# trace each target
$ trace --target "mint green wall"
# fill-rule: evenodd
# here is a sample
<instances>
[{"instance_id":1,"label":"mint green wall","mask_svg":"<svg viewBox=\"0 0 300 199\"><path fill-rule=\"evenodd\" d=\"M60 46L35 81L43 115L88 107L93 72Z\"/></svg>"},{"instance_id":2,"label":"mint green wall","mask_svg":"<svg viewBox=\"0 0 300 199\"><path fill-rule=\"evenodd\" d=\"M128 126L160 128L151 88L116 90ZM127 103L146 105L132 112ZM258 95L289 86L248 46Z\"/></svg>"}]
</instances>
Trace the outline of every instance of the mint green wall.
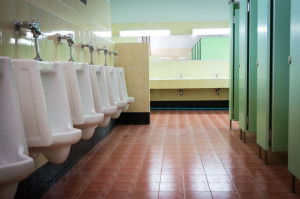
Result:
<instances>
[{"instance_id":1,"label":"mint green wall","mask_svg":"<svg viewBox=\"0 0 300 199\"><path fill-rule=\"evenodd\" d=\"M202 38L201 41L201 60L206 60L225 59L229 59L229 38Z\"/></svg>"},{"instance_id":2,"label":"mint green wall","mask_svg":"<svg viewBox=\"0 0 300 199\"><path fill-rule=\"evenodd\" d=\"M187 1L179 0L115 0L111 0L111 7L112 23L134 23L157 22L182 22L205 21L224 21L229 20L229 14L227 1L223 0L185 0Z\"/></svg>"}]
</instances>

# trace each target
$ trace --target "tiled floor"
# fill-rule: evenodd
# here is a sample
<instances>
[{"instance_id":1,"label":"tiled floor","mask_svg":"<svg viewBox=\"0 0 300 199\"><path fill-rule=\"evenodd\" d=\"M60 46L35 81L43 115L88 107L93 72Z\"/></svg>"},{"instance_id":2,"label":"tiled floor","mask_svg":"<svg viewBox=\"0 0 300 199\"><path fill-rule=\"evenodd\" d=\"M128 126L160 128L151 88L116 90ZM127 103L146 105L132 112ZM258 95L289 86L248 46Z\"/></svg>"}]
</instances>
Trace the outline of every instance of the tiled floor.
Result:
<instances>
[{"instance_id":1,"label":"tiled floor","mask_svg":"<svg viewBox=\"0 0 300 199\"><path fill-rule=\"evenodd\" d=\"M257 158L257 148L254 135L247 135L247 144L243 143L239 138L238 124L234 122L232 132L229 128L228 111L175 111L151 111L151 125L138 126L130 125L119 125L70 171L48 192L44 195L43 199L52 198L77 198L82 199L115 198L120 199L135 198L139 199L150 198L172 199L177 198L196 199L207 198L246 198L257 199L264 198L277 199L300 198L300 182L296 181L297 194L290 194L290 175L287 169L287 153L269 153L269 166L264 165L262 160Z\"/></svg>"}]
</instances>

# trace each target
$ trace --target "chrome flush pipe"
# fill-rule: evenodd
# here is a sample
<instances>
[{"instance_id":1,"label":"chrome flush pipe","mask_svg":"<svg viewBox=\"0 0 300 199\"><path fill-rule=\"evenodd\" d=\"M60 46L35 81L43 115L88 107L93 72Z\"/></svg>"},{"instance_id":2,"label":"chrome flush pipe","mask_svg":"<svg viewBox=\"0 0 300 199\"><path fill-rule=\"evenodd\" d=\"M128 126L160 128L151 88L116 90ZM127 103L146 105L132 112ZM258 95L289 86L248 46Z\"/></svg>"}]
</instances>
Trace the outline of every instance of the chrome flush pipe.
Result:
<instances>
[{"instance_id":1,"label":"chrome flush pipe","mask_svg":"<svg viewBox=\"0 0 300 199\"><path fill-rule=\"evenodd\" d=\"M117 67L117 56L118 54L116 49L114 52L113 50L115 64L114 66Z\"/></svg>"},{"instance_id":2,"label":"chrome flush pipe","mask_svg":"<svg viewBox=\"0 0 300 199\"><path fill-rule=\"evenodd\" d=\"M29 21L21 22L17 20L15 20L15 27L16 31L18 31L22 29L20 28L30 30L33 35L35 41L36 57L33 59L40 61L42 61L42 57L41 59L39 51L39 46L38 37L42 34L40 30L39 22L34 20L33 21Z\"/></svg>"},{"instance_id":3,"label":"chrome flush pipe","mask_svg":"<svg viewBox=\"0 0 300 199\"><path fill-rule=\"evenodd\" d=\"M68 44L68 45L70 48L70 59L69 61L75 62L73 58L73 53L72 48L75 42L74 41L74 35L70 33L65 35L58 34L58 40L59 42L63 39L67 40Z\"/></svg>"},{"instance_id":4,"label":"chrome flush pipe","mask_svg":"<svg viewBox=\"0 0 300 199\"><path fill-rule=\"evenodd\" d=\"M94 48L94 44L91 42L86 44L82 43L81 42L81 46L82 50L84 47L88 47L91 54L91 61L90 65L94 65L93 60L93 53L95 49Z\"/></svg>"},{"instance_id":5,"label":"chrome flush pipe","mask_svg":"<svg viewBox=\"0 0 300 199\"><path fill-rule=\"evenodd\" d=\"M113 54L113 51L109 50L108 53L111 57L111 54Z\"/></svg>"},{"instance_id":6,"label":"chrome flush pipe","mask_svg":"<svg viewBox=\"0 0 300 199\"><path fill-rule=\"evenodd\" d=\"M97 50L99 52L103 51L105 56L105 66L107 66L107 60L108 48L109 47L105 46L102 48L98 47Z\"/></svg>"}]
</instances>

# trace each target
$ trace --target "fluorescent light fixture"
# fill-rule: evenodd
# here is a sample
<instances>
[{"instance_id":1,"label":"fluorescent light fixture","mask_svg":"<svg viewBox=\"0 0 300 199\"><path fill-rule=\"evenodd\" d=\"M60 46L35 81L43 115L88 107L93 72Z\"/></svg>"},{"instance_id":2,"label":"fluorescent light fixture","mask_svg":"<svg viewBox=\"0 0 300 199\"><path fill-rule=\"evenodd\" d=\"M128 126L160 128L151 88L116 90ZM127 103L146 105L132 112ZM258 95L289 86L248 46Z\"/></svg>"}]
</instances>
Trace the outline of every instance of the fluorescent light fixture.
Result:
<instances>
[{"instance_id":1,"label":"fluorescent light fixture","mask_svg":"<svg viewBox=\"0 0 300 199\"><path fill-rule=\"evenodd\" d=\"M230 29L228 28L214 28L210 29L192 29L192 34L195 35L229 35L230 33Z\"/></svg>"},{"instance_id":2,"label":"fluorescent light fixture","mask_svg":"<svg viewBox=\"0 0 300 199\"><path fill-rule=\"evenodd\" d=\"M144 36L168 36L172 33L171 32L170 30L135 30L131 31L120 31L119 33L121 37L127 37Z\"/></svg>"},{"instance_id":3,"label":"fluorescent light fixture","mask_svg":"<svg viewBox=\"0 0 300 199\"><path fill-rule=\"evenodd\" d=\"M108 38L112 37L112 32L110 31L94 31L96 32L92 32L97 36L102 37L110 37Z\"/></svg>"}]
</instances>

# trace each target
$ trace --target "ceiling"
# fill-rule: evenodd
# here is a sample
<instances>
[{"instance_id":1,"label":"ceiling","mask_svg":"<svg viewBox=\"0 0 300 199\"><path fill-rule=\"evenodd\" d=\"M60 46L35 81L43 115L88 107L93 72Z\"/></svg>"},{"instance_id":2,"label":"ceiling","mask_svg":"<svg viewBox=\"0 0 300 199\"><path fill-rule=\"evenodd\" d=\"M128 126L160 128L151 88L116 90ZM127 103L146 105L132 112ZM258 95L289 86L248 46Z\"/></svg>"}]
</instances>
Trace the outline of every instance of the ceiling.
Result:
<instances>
[{"instance_id":1,"label":"ceiling","mask_svg":"<svg viewBox=\"0 0 300 199\"><path fill-rule=\"evenodd\" d=\"M206 21L225 21L229 20L229 9L227 4L228 0L111 0L111 7L112 23L136 23L159 22L183 22Z\"/></svg>"}]
</instances>

